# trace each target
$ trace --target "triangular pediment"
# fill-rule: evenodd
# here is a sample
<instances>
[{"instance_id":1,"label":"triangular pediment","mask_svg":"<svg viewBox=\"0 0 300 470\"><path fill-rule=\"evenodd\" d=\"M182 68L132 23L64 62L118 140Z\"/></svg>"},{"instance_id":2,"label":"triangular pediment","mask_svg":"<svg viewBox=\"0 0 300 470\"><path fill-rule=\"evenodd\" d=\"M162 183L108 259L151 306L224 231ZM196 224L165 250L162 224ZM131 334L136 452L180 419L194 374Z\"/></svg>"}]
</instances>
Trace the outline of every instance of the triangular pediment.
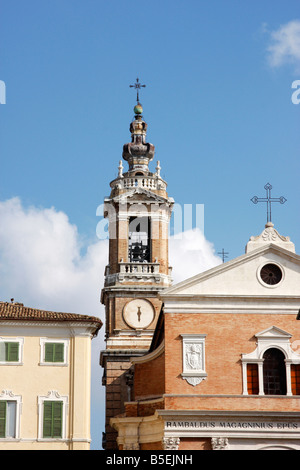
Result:
<instances>
[{"instance_id":1,"label":"triangular pediment","mask_svg":"<svg viewBox=\"0 0 300 470\"><path fill-rule=\"evenodd\" d=\"M255 335L256 337L261 339L266 338L266 339L275 338L279 339L279 338L283 339L284 338L288 339L292 337L292 335L285 331L275 326L270 327L260 332Z\"/></svg>"},{"instance_id":2,"label":"triangular pediment","mask_svg":"<svg viewBox=\"0 0 300 470\"><path fill-rule=\"evenodd\" d=\"M209 270L192 277L169 288L162 292L161 296L163 300L171 297L176 298L182 296L186 297L207 295L212 296L237 296L247 296L255 295L262 296L283 295L300 296L300 256L279 246L270 243L230 261L217 266ZM261 279L261 269L268 264L275 265L279 267L282 273L282 278L278 285L268 285Z\"/></svg>"}]
</instances>

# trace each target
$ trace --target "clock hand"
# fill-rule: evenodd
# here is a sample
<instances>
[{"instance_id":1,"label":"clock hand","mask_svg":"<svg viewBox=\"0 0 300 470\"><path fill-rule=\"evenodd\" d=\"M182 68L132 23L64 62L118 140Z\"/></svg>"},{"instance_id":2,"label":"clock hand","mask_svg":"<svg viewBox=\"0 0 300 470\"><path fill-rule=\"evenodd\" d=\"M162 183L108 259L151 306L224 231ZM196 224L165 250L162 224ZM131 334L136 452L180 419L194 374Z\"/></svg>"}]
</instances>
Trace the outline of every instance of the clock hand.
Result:
<instances>
[{"instance_id":1,"label":"clock hand","mask_svg":"<svg viewBox=\"0 0 300 470\"><path fill-rule=\"evenodd\" d=\"M142 312L141 311L141 307L139 306L138 305L137 317L138 315L138 320L140 323L140 319Z\"/></svg>"}]
</instances>

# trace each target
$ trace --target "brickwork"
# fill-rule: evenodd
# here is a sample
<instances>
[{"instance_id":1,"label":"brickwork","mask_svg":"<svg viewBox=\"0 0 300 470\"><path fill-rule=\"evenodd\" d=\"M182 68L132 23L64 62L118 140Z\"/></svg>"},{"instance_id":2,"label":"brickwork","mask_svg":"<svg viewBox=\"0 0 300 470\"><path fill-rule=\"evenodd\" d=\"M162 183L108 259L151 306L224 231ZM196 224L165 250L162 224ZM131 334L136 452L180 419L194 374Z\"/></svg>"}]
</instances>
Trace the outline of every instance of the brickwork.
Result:
<instances>
[{"instance_id":1,"label":"brickwork","mask_svg":"<svg viewBox=\"0 0 300 470\"><path fill-rule=\"evenodd\" d=\"M165 388L165 361L164 354L155 359L146 363L142 364L135 364L134 390L134 399L147 398L147 397L163 395ZM147 377L147 380L144 378Z\"/></svg>"},{"instance_id":2,"label":"brickwork","mask_svg":"<svg viewBox=\"0 0 300 470\"><path fill-rule=\"evenodd\" d=\"M197 414L201 410L205 418L205 410L209 413L216 412L246 414L253 412L254 417L257 413L284 413L282 414L300 413L300 402L298 396L263 396L243 395L241 355L251 353L256 347L256 334L268 328L274 324L283 331L288 331L296 341L300 341L300 335L298 323L294 315L266 314L262 315L248 314L237 315L233 314L173 314L165 313L165 351L149 359L138 360L134 365L134 391L132 401L127 403L125 407L124 419L136 417L153 417L158 410L170 411L171 415L176 415L177 410L181 413L185 411L191 416L194 409ZM205 334L205 349L207 378L194 388L182 378L181 374L183 366L182 347L182 334ZM179 450L212 450L212 442L211 437L180 437ZM140 444L140 450L162 450L162 441L154 441ZM181 420L180 413L177 419Z\"/></svg>"},{"instance_id":3,"label":"brickwork","mask_svg":"<svg viewBox=\"0 0 300 470\"><path fill-rule=\"evenodd\" d=\"M300 340L299 324L295 319L295 315L266 314L262 315L248 314L220 314L216 315L208 314L176 314L165 314L166 370L166 394L195 394L195 389L181 378L182 366L182 339L180 335L189 333L200 334L206 334L205 344L206 366L207 377L197 388L197 392L206 395L242 395L242 374L241 355L252 352L256 347L256 341L255 334L273 325L293 335L294 340ZM283 402L281 406L289 406ZM247 406L244 399L243 407Z\"/></svg>"},{"instance_id":4,"label":"brickwork","mask_svg":"<svg viewBox=\"0 0 300 470\"><path fill-rule=\"evenodd\" d=\"M164 400L160 398L156 399L140 401L133 401L129 403L125 403L125 416L128 417L142 417L149 416L153 415L156 410L159 409L164 409Z\"/></svg>"},{"instance_id":5,"label":"brickwork","mask_svg":"<svg viewBox=\"0 0 300 470\"><path fill-rule=\"evenodd\" d=\"M300 401L298 396L296 397L287 396L279 398L267 396L259 397L236 395L227 396L223 394L215 396L203 396L198 388L196 395L184 396L165 397L165 408L171 410L176 409L187 410L194 409L222 411L264 411L268 412L275 411L282 411L291 412L293 411L300 412Z\"/></svg>"},{"instance_id":6,"label":"brickwork","mask_svg":"<svg viewBox=\"0 0 300 470\"><path fill-rule=\"evenodd\" d=\"M179 449L180 451L189 450L212 450L211 441L211 439L209 438L200 439L196 438L183 438L181 439L180 440Z\"/></svg>"},{"instance_id":7,"label":"brickwork","mask_svg":"<svg viewBox=\"0 0 300 470\"><path fill-rule=\"evenodd\" d=\"M140 445L140 450L163 450L162 443L161 441L157 441L159 442L148 443L144 443Z\"/></svg>"},{"instance_id":8,"label":"brickwork","mask_svg":"<svg viewBox=\"0 0 300 470\"><path fill-rule=\"evenodd\" d=\"M109 360L106 365L106 440L107 444L106 449L117 449L116 439L117 435L116 431L110 426L109 422L110 418L119 415L125 411L124 403L130 399L128 388L126 384L126 374L131 365L129 361L130 360L121 362L117 360Z\"/></svg>"}]
</instances>

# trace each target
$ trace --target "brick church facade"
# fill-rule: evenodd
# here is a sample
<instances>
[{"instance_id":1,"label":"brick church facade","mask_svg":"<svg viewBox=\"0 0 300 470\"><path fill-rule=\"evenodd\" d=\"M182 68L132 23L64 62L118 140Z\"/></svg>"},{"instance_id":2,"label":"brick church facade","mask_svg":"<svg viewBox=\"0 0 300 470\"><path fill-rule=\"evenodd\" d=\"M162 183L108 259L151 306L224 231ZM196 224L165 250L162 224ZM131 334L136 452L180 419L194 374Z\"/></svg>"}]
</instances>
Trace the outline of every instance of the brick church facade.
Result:
<instances>
[{"instance_id":1,"label":"brick church facade","mask_svg":"<svg viewBox=\"0 0 300 470\"><path fill-rule=\"evenodd\" d=\"M118 178L111 183L112 191L107 203L107 215L110 219L110 252L102 298L106 311L106 350L101 353L101 363L104 369L103 381L106 385L106 449L166 450L219 450L300 449L300 256L296 254L294 244L286 237L279 234L272 222L268 222L260 235L251 237L243 255L171 287L168 253L167 229L173 202L166 192L166 183L161 179L158 165L155 173L149 173L148 164L153 157L154 147L145 141L146 128L137 103L135 119L131 124L132 142L123 147L123 158L129 162L129 171L123 175L121 163Z\"/></svg>"},{"instance_id":2,"label":"brick church facade","mask_svg":"<svg viewBox=\"0 0 300 470\"><path fill-rule=\"evenodd\" d=\"M163 305L149 353L141 358L132 358L134 369L134 388L133 399L125 404L125 414L111 420L112 425L118 430L118 448L199 450L226 449L235 450L288 449L300 450L300 331L299 316L300 294L300 257L293 252L291 242L278 234L272 224L268 224L260 237L248 243L245 254L166 290L159 295Z\"/></svg>"}]
</instances>

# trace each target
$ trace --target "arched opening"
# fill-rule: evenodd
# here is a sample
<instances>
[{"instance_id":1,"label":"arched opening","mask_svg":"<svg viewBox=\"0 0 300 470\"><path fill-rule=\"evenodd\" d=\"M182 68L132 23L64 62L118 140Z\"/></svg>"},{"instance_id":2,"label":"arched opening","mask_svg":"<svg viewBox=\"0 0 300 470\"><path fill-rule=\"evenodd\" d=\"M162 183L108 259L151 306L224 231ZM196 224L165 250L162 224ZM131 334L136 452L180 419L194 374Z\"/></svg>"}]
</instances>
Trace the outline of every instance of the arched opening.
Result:
<instances>
[{"instance_id":1,"label":"arched opening","mask_svg":"<svg viewBox=\"0 0 300 470\"><path fill-rule=\"evenodd\" d=\"M129 261L135 263L150 262L151 241L150 230L150 218L145 216L143 217L131 217L129 221Z\"/></svg>"},{"instance_id":2,"label":"arched opening","mask_svg":"<svg viewBox=\"0 0 300 470\"><path fill-rule=\"evenodd\" d=\"M282 351L276 348L271 348L266 350L263 356L264 361L263 366L264 391L265 395L286 395L287 390L286 385L286 374L285 357Z\"/></svg>"}]
</instances>

